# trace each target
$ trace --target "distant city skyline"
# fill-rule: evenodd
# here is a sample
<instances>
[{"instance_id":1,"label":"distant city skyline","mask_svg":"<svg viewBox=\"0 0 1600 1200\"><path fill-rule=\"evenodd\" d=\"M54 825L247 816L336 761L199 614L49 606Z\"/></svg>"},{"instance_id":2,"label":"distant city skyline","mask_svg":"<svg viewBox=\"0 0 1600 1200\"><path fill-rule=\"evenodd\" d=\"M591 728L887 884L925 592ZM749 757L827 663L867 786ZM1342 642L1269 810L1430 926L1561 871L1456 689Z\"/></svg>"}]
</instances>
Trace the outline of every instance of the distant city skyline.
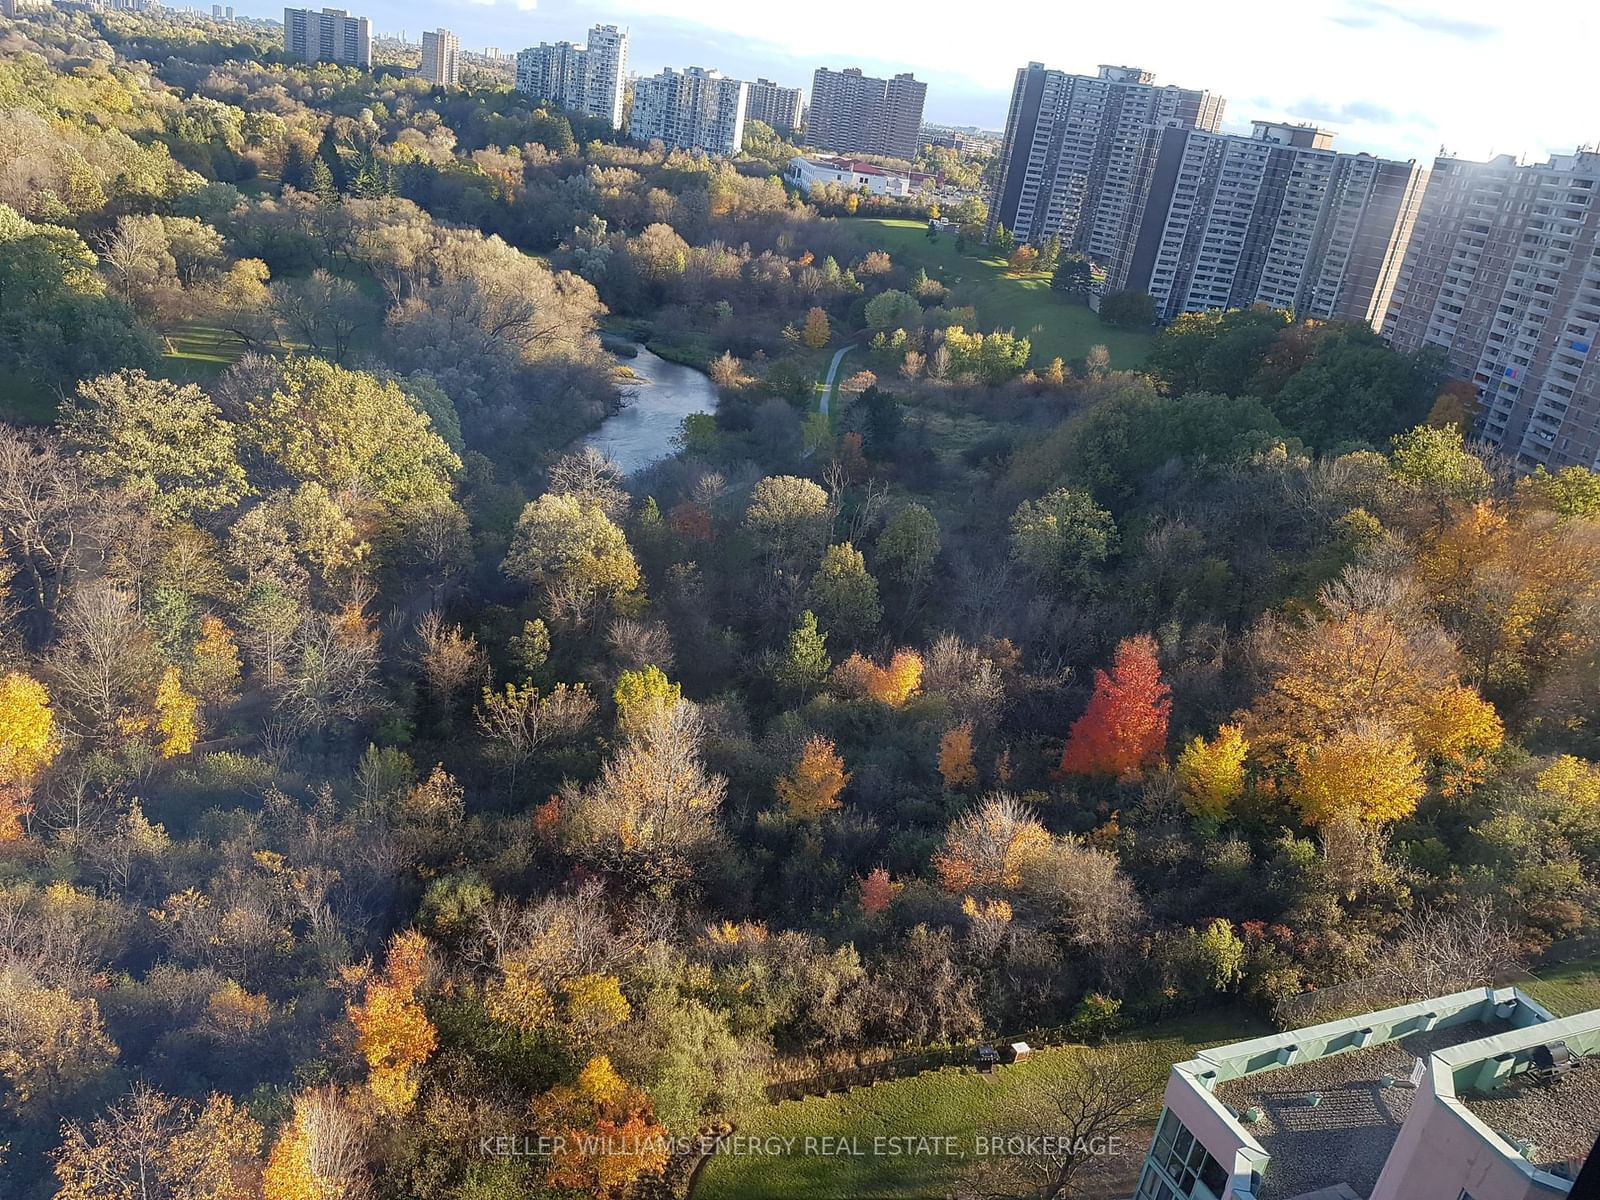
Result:
<instances>
[{"instance_id":1,"label":"distant city skyline","mask_svg":"<svg viewBox=\"0 0 1600 1200\"><path fill-rule=\"evenodd\" d=\"M1254 119L1315 122L1338 131L1341 149L1430 161L1439 150L1474 159L1501 152L1538 158L1600 141L1600 116L1587 92L1587 49L1600 32L1600 10L1560 0L1527 0L1513 7L1481 0L1334 0L1298 9L1262 0L1198 7L1166 0L1088 10L1017 5L1015 20L996 10L915 8L815 0L798 16L736 0L572 0L458 0L425 6L405 0L374 0L361 6L379 34L419 33L441 23L457 31L468 51L493 45L508 53L606 21L630 27L633 45L630 67L642 75L695 63L747 80L762 76L806 89L817 65L858 65L870 73L913 72L928 83L926 121L1001 129L1015 69L1033 59L1070 71L1092 71L1101 63L1133 65L1155 73L1159 81L1219 93L1228 99L1226 131L1247 133ZM249 0L239 8L246 15L276 17L280 10Z\"/></svg>"}]
</instances>

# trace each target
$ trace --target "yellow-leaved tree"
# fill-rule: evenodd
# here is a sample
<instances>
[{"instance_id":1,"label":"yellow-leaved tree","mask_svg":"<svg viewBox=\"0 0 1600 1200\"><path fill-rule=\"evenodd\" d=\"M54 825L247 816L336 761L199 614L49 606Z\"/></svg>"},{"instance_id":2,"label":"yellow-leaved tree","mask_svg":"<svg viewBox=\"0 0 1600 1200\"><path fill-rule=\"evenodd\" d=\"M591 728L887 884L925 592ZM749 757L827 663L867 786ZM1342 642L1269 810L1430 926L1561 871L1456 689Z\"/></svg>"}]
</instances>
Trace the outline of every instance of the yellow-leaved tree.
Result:
<instances>
[{"instance_id":1,"label":"yellow-leaved tree","mask_svg":"<svg viewBox=\"0 0 1600 1200\"><path fill-rule=\"evenodd\" d=\"M813 306L808 311L801 334L801 341L810 349L820 349L826 345L831 335L829 319L825 309Z\"/></svg>"},{"instance_id":2,"label":"yellow-leaved tree","mask_svg":"<svg viewBox=\"0 0 1600 1200\"><path fill-rule=\"evenodd\" d=\"M170 666L165 669L157 686L154 703L157 730L161 736L159 751L163 758L175 758L192 752L199 735L199 700L183 689L178 669Z\"/></svg>"},{"instance_id":3,"label":"yellow-leaved tree","mask_svg":"<svg viewBox=\"0 0 1600 1200\"><path fill-rule=\"evenodd\" d=\"M1410 814L1426 790L1423 771L1410 740L1380 721L1361 721L1312 744L1299 757L1298 773L1290 791L1306 823L1316 825L1352 818L1369 823L1391 822Z\"/></svg>"},{"instance_id":4,"label":"yellow-leaved tree","mask_svg":"<svg viewBox=\"0 0 1600 1200\"><path fill-rule=\"evenodd\" d=\"M1004 793L993 793L982 804L961 814L949 827L943 846L932 858L942 886L953 893L1006 891L1017 886L1027 859L1050 846L1050 836L1028 808L1017 799Z\"/></svg>"},{"instance_id":5,"label":"yellow-leaved tree","mask_svg":"<svg viewBox=\"0 0 1600 1200\"><path fill-rule=\"evenodd\" d=\"M971 722L963 722L947 730L941 737L938 759L938 767L946 788L950 790L958 790L974 786L977 782L977 774L973 759L973 728Z\"/></svg>"},{"instance_id":6,"label":"yellow-leaved tree","mask_svg":"<svg viewBox=\"0 0 1600 1200\"><path fill-rule=\"evenodd\" d=\"M568 1034L575 1045L590 1045L628 1020L631 1008L615 976L591 972L563 982L564 1016Z\"/></svg>"},{"instance_id":7,"label":"yellow-leaved tree","mask_svg":"<svg viewBox=\"0 0 1600 1200\"><path fill-rule=\"evenodd\" d=\"M832 679L837 689L847 696L870 699L890 707L902 707L920 687L924 664L920 655L910 649L902 649L895 652L886 666L880 666L858 653L854 653L835 668Z\"/></svg>"},{"instance_id":8,"label":"yellow-leaved tree","mask_svg":"<svg viewBox=\"0 0 1600 1200\"><path fill-rule=\"evenodd\" d=\"M369 1089L381 1109L393 1115L402 1112L414 1102L418 1088L417 1071L437 1047L437 1034L418 997L426 969L427 945L422 933L412 930L397 934L391 941L384 972L367 980L362 1002L348 1005L348 1016L356 1030L359 1048L369 1067Z\"/></svg>"},{"instance_id":9,"label":"yellow-leaved tree","mask_svg":"<svg viewBox=\"0 0 1600 1200\"><path fill-rule=\"evenodd\" d=\"M816 735L808 739L791 774L777 780L777 793L791 815L800 820L815 820L839 806L838 796L850 779L831 739Z\"/></svg>"},{"instance_id":10,"label":"yellow-leaved tree","mask_svg":"<svg viewBox=\"0 0 1600 1200\"><path fill-rule=\"evenodd\" d=\"M643 728L681 700L681 687L672 681L657 667L652 665L640 670L627 670L622 673L613 692L619 731L631 733Z\"/></svg>"},{"instance_id":11,"label":"yellow-leaved tree","mask_svg":"<svg viewBox=\"0 0 1600 1200\"><path fill-rule=\"evenodd\" d=\"M1241 726L1224 724L1213 739L1193 738L1181 752L1176 766L1185 807L1195 817L1220 821L1227 817L1233 804L1243 792L1245 784L1245 765L1249 747Z\"/></svg>"},{"instance_id":12,"label":"yellow-leaved tree","mask_svg":"<svg viewBox=\"0 0 1600 1200\"><path fill-rule=\"evenodd\" d=\"M0 842L15 841L23 835L22 818L32 811L27 801L34 781L59 751L49 693L43 684L25 674L13 671L0 675Z\"/></svg>"},{"instance_id":13,"label":"yellow-leaved tree","mask_svg":"<svg viewBox=\"0 0 1600 1200\"><path fill-rule=\"evenodd\" d=\"M224 701L237 690L241 671L238 644L228 626L218 617L209 614L201 618L199 635L193 646L187 676L190 687L205 703L214 704Z\"/></svg>"},{"instance_id":14,"label":"yellow-leaved tree","mask_svg":"<svg viewBox=\"0 0 1600 1200\"><path fill-rule=\"evenodd\" d=\"M333 1086L303 1092L295 1098L292 1117L282 1126L262 1174L262 1200L339 1200L344 1197L368 1195L371 1184L365 1149L367 1133L365 1115Z\"/></svg>"},{"instance_id":15,"label":"yellow-leaved tree","mask_svg":"<svg viewBox=\"0 0 1600 1200\"><path fill-rule=\"evenodd\" d=\"M1493 707L1460 680L1456 647L1440 628L1385 601L1390 585L1358 573L1326 586L1318 598L1327 615L1304 623L1270 626L1260 643L1269 673L1267 686L1240 720L1254 764L1296 802L1308 823L1325 824L1341 816L1372 822L1396 820L1412 811L1431 777L1447 792L1472 784L1503 740L1503 726Z\"/></svg>"}]
</instances>

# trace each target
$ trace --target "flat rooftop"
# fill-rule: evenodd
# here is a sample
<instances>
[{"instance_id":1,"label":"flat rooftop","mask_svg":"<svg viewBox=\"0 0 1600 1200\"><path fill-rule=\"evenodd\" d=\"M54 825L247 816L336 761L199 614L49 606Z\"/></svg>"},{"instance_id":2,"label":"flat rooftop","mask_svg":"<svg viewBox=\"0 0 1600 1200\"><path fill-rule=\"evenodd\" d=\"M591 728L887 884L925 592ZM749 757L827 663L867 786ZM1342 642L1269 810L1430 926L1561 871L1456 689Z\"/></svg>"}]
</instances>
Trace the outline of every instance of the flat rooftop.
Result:
<instances>
[{"instance_id":1,"label":"flat rooftop","mask_svg":"<svg viewBox=\"0 0 1600 1200\"><path fill-rule=\"evenodd\" d=\"M1369 1047L1244 1076L1216 1084L1214 1096L1241 1115L1254 1106L1262 1109L1262 1120L1243 1125L1271 1156L1263 1179L1260 1200L1286 1200L1343 1182L1362 1198L1370 1194L1408 1114L1415 1092L1410 1081L1415 1064L1438 1050L1478 1040L1504 1030L1505 1026L1473 1020L1410 1035ZM1314 1108L1306 1100L1312 1092L1322 1098ZM1393 1086L1383 1087L1384 1075L1393 1077Z\"/></svg>"},{"instance_id":2,"label":"flat rooftop","mask_svg":"<svg viewBox=\"0 0 1600 1200\"><path fill-rule=\"evenodd\" d=\"M1560 1177L1575 1178L1600 1133L1600 1060L1580 1059L1572 1070L1545 1084L1524 1073L1513 1076L1501 1086L1487 1092L1465 1092L1459 1097L1469 1112L1515 1147L1523 1138L1536 1148L1529 1158L1536 1166Z\"/></svg>"}]
</instances>

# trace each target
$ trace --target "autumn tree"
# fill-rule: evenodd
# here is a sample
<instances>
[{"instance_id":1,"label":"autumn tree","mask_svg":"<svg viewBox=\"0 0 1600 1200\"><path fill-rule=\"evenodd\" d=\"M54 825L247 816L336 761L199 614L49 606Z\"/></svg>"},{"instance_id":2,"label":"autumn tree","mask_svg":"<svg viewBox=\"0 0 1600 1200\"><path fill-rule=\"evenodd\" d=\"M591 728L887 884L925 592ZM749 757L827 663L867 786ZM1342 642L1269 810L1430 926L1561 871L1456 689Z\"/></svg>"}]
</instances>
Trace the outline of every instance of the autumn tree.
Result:
<instances>
[{"instance_id":1,"label":"autumn tree","mask_svg":"<svg viewBox=\"0 0 1600 1200\"><path fill-rule=\"evenodd\" d=\"M24 1116L65 1104L73 1095L102 1078L120 1052L106 1032L97 1001L91 997L77 997L64 988L41 982L17 966L0 967L0 1100L16 1114Z\"/></svg>"},{"instance_id":2,"label":"autumn tree","mask_svg":"<svg viewBox=\"0 0 1600 1200\"><path fill-rule=\"evenodd\" d=\"M1447 635L1405 605L1400 582L1369 571L1355 571L1323 589L1320 597L1326 616L1299 622L1273 622L1262 632L1258 647L1266 672L1266 686L1240 720L1254 759L1273 773L1297 773L1319 746L1333 739L1316 794L1329 797L1328 774L1336 763L1348 772L1356 761L1383 763L1400 772L1397 788L1373 813L1408 807L1396 798L1412 791L1410 760L1457 787L1468 783L1481 768L1483 756L1500 746L1504 731L1495 709L1459 680L1456 653ZM1312 802L1311 811L1324 813L1321 799Z\"/></svg>"},{"instance_id":3,"label":"autumn tree","mask_svg":"<svg viewBox=\"0 0 1600 1200\"><path fill-rule=\"evenodd\" d=\"M1002 891L1017 887L1028 859L1050 845L1050 836L1027 807L1011 795L996 792L963 813L949 826L941 849L934 855L933 863L942 887L957 894L981 891Z\"/></svg>"},{"instance_id":4,"label":"autumn tree","mask_svg":"<svg viewBox=\"0 0 1600 1200\"><path fill-rule=\"evenodd\" d=\"M630 732L645 728L681 701L681 686L671 681L658 667L652 665L640 670L623 671L613 692L619 731Z\"/></svg>"},{"instance_id":5,"label":"autumn tree","mask_svg":"<svg viewBox=\"0 0 1600 1200\"><path fill-rule=\"evenodd\" d=\"M862 910L869 915L875 915L886 911L904 885L893 880L889 872L884 867L876 867L861 879L859 901Z\"/></svg>"},{"instance_id":6,"label":"autumn tree","mask_svg":"<svg viewBox=\"0 0 1600 1200\"><path fill-rule=\"evenodd\" d=\"M170 1096L137 1082L123 1099L87 1124L70 1120L63 1125L61 1145L50 1156L59 1184L53 1200L251 1200L260 1195L261 1126L228 1096L213 1093L202 1105Z\"/></svg>"},{"instance_id":7,"label":"autumn tree","mask_svg":"<svg viewBox=\"0 0 1600 1200\"><path fill-rule=\"evenodd\" d=\"M188 754L193 750L200 733L199 700L183 688L178 668L170 666L164 670L156 687L153 703L155 729L159 737L157 748L162 758L173 758Z\"/></svg>"},{"instance_id":8,"label":"autumn tree","mask_svg":"<svg viewBox=\"0 0 1600 1200\"><path fill-rule=\"evenodd\" d=\"M920 655L908 649L899 649L892 654L887 665L880 670L874 670L868 686L868 693L871 698L891 707L903 707L919 689L924 665Z\"/></svg>"},{"instance_id":9,"label":"autumn tree","mask_svg":"<svg viewBox=\"0 0 1600 1200\"><path fill-rule=\"evenodd\" d=\"M849 782L850 776L830 739L820 735L814 735L806 741L799 758L790 774L779 778L776 785L778 796L791 816L801 821L814 821L837 807L839 794Z\"/></svg>"},{"instance_id":10,"label":"autumn tree","mask_svg":"<svg viewBox=\"0 0 1600 1200\"><path fill-rule=\"evenodd\" d=\"M426 687L442 711L450 713L461 695L481 682L487 671L487 665L475 637L465 633L460 625L447 626L441 614L431 610L423 616L417 626L418 660Z\"/></svg>"},{"instance_id":11,"label":"autumn tree","mask_svg":"<svg viewBox=\"0 0 1600 1200\"><path fill-rule=\"evenodd\" d=\"M820 349L826 345L831 335L831 331L828 316L824 309L813 306L807 313L801 336L802 343L810 349Z\"/></svg>"},{"instance_id":12,"label":"autumn tree","mask_svg":"<svg viewBox=\"0 0 1600 1200\"><path fill-rule=\"evenodd\" d=\"M1305 822L1316 825L1351 817L1367 823L1393 822L1410 814L1426 790L1423 768L1417 759L1414 744L1409 738L1380 721L1364 719L1335 730L1311 743L1297 754L1297 774L1290 790Z\"/></svg>"},{"instance_id":13,"label":"autumn tree","mask_svg":"<svg viewBox=\"0 0 1600 1200\"><path fill-rule=\"evenodd\" d=\"M1171 701L1170 688L1162 681L1154 639L1145 634L1119 642L1112 673L1096 670L1094 691L1086 711L1071 726L1060 764L1062 774L1107 775L1122 779L1136 778L1144 768L1159 761L1164 751Z\"/></svg>"},{"instance_id":14,"label":"autumn tree","mask_svg":"<svg viewBox=\"0 0 1600 1200\"><path fill-rule=\"evenodd\" d=\"M761 479L752 490L743 525L762 552L779 562L809 557L820 550L826 530L828 515L828 494L812 481L792 476L775 476Z\"/></svg>"},{"instance_id":15,"label":"autumn tree","mask_svg":"<svg viewBox=\"0 0 1600 1200\"><path fill-rule=\"evenodd\" d=\"M910 649L902 649L895 652L886 666L880 666L856 652L834 669L831 682L837 691L851 698L869 699L896 708L903 706L920 687L924 664L920 655Z\"/></svg>"},{"instance_id":16,"label":"autumn tree","mask_svg":"<svg viewBox=\"0 0 1600 1200\"><path fill-rule=\"evenodd\" d=\"M412 1106L418 1089L417 1071L437 1047L437 1032L425 1014L419 996L426 968L427 946L424 936L413 930L398 934L391 940L384 971L366 981L362 1001L349 1003L348 1016L356 1031L358 1046L369 1067L369 1089L381 1110L395 1117Z\"/></svg>"},{"instance_id":17,"label":"autumn tree","mask_svg":"<svg viewBox=\"0 0 1600 1200\"><path fill-rule=\"evenodd\" d=\"M633 594L640 584L639 568L622 530L596 505L588 505L573 495L548 493L526 507L519 518L502 570L514 578L542 589L551 610L581 624L600 607Z\"/></svg>"},{"instance_id":18,"label":"autumn tree","mask_svg":"<svg viewBox=\"0 0 1600 1200\"><path fill-rule=\"evenodd\" d=\"M973 759L973 730L970 722L963 722L945 731L941 738L938 757L938 767L946 788L953 791L976 786L977 774Z\"/></svg>"},{"instance_id":19,"label":"autumn tree","mask_svg":"<svg viewBox=\"0 0 1600 1200\"><path fill-rule=\"evenodd\" d=\"M1034 270L1040 256L1037 247L1025 244L1016 247L1008 256L1007 263L1009 272L1014 275L1022 275Z\"/></svg>"},{"instance_id":20,"label":"autumn tree","mask_svg":"<svg viewBox=\"0 0 1600 1200\"><path fill-rule=\"evenodd\" d=\"M262 1200L368 1200L373 1196L372 1179L367 1156L368 1130L362 1113L332 1085L300 1093L294 1100L292 1115L284 1124L269 1154L262 1178Z\"/></svg>"},{"instance_id":21,"label":"autumn tree","mask_svg":"<svg viewBox=\"0 0 1600 1200\"><path fill-rule=\"evenodd\" d=\"M632 731L594 781L586 786L569 784L562 790L561 812L571 849L588 862L641 882L666 884L686 876L698 856L718 838L717 816L726 793L726 780L705 768L700 752L703 723L696 706L682 700Z\"/></svg>"},{"instance_id":22,"label":"autumn tree","mask_svg":"<svg viewBox=\"0 0 1600 1200\"><path fill-rule=\"evenodd\" d=\"M1248 743L1238 725L1223 725L1212 740L1196 737L1184 746L1177 761L1177 773L1185 806L1192 815L1215 821L1224 820L1244 790Z\"/></svg>"},{"instance_id":23,"label":"autumn tree","mask_svg":"<svg viewBox=\"0 0 1600 1200\"><path fill-rule=\"evenodd\" d=\"M631 1014L631 1007L614 975L601 973L588 973L565 980L561 986L563 1031L570 1044L581 1047L594 1047L608 1034L626 1022Z\"/></svg>"},{"instance_id":24,"label":"autumn tree","mask_svg":"<svg viewBox=\"0 0 1600 1200\"><path fill-rule=\"evenodd\" d=\"M536 1129L560 1148L550 1157L546 1177L554 1187L573 1193L591 1196L620 1195L642 1175L662 1169L668 1158L666 1130L654 1122L648 1097L624 1081L604 1054L589 1059L573 1083L559 1085L533 1100L530 1108Z\"/></svg>"},{"instance_id":25,"label":"autumn tree","mask_svg":"<svg viewBox=\"0 0 1600 1200\"><path fill-rule=\"evenodd\" d=\"M241 672L238 643L227 624L214 614L207 614L200 619L198 636L192 646L186 676L190 689L203 701L209 704L220 704L236 692Z\"/></svg>"},{"instance_id":26,"label":"autumn tree","mask_svg":"<svg viewBox=\"0 0 1600 1200\"><path fill-rule=\"evenodd\" d=\"M0 843L18 840L23 834L21 820L32 810L27 800L34 781L42 770L55 758L59 748L49 693L43 684L20 672L10 671L0 676Z\"/></svg>"}]
</instances>

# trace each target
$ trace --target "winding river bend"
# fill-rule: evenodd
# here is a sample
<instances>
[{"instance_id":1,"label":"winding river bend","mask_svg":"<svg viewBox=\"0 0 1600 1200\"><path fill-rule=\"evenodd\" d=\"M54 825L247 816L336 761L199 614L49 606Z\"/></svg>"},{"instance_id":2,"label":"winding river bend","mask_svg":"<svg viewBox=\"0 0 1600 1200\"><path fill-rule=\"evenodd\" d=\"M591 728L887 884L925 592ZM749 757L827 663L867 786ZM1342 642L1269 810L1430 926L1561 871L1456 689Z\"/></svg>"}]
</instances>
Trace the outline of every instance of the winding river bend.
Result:
<instances>
[{"instance_id":1,"label":"winding river bend","mask_svg":"<svg viewBox=\"0 0 1600 1200\"><path fill-rule=\"evenodd\" d=\"M641 345L635 358L618 357L618 361L632 369L639 381L624 386L624 407L604 421L599 428L582 440L581 445L597 448L616 461L624 473L631 476L676 452L672 441L686 416L716 411L717 391L709 378L698 370L663 359Z\"/></svg>"}]
</instances>

